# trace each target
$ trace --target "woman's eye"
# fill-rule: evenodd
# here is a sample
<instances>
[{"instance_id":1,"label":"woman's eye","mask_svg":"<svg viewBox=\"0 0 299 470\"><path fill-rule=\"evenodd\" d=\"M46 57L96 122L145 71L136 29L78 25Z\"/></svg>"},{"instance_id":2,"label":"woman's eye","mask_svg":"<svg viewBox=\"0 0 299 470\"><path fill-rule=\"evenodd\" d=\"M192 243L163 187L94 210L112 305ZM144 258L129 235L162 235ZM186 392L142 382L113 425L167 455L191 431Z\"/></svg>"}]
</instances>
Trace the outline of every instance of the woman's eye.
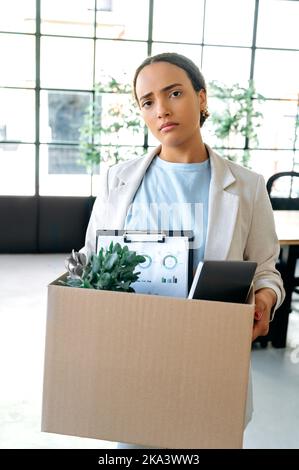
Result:
<instances>
[{"instance_id":1,"label":"woman's eye","mask_svg":"<svg viewBox=\"0 0 299 470\"><path fill-rule=\"evenodd\" d=\"M172 96L176 97L181 96L182 92L178 90L177 91L173 91L171 94L171 96Z\"/></svg>"},{"instance_id":2,"label":"woman's eye","mask_svg":"<svg viewBox=\"0 0 299 470\"><path fill-rule=\"evenodd\" d=\"M142 106L143 107L148 108L151 104L153 102L149 101L147 101L143 103Z\"/></svg>"}]
</instances>

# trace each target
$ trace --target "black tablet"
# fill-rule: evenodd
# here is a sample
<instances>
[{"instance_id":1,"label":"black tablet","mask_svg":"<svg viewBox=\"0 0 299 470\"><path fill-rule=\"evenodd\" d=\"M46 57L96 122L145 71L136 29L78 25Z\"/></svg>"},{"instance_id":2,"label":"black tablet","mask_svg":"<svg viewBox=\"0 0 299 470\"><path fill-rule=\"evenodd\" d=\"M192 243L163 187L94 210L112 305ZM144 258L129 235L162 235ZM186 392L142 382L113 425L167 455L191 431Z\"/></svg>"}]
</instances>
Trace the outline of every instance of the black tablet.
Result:
<instances>
[{"instance_id":1,"label":"black tablet","mask_svg":"<svg viewBox=\"0 0 299 470\"><path fill-rule=\"evenodd\" d=\"M188 298L226 302L239 303L245 303L247 299L256 269L258 263L250 261L214 261L205 261L199 265L196 272L190 289Z\"/></svg>"}]
</instances>

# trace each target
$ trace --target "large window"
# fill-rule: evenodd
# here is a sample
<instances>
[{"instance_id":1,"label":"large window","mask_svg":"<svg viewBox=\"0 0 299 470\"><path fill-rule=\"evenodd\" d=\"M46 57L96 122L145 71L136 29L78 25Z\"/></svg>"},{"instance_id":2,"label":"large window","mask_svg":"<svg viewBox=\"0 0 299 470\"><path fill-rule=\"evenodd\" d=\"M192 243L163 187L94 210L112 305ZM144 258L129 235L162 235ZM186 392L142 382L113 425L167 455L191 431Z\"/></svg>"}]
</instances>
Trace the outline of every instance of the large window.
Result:
<instances>
[{"instance_id":1,"label":"large window","mask_svg":"<svg viewBox=\"0 0 299 470\"><path fill-rule=\"evenodd\" d=\"M83 165L79 150L80 131L88 105L94 101L94 86L104 75L114 77L122 83L130 83L135 69L147 55L167 51L175 51L189 56L202 70L207 82L216 80L228 86L235 84L246 87L250 79L254 80L257 91L267 99L263 103L256 103L256 109L264 114L261 124L257 129L258 147L241 135L237 135L227 150L237 155L249 148L251 155L250 166L267 177L277 171L299 169L298 107L299 93L299 1L288 0L127 0L0 0L0 40L1 62L0 85L0 195L43 195L88 196L97 194L100 166L92 172ZM132 145L141 153L157 143L155 139L142 131L138 134L122 129L118 135L102 135L101 145L108 147L118 145L120 158L130 158ZM105 124L108 107L126 106L129 96L103 93L101 97L101 121ZM204 139L213 147L220 147L210 119L202 129ZM222 105L210 93L209 108L211 113L219 111Z\"/></svg>"}]
</instances>

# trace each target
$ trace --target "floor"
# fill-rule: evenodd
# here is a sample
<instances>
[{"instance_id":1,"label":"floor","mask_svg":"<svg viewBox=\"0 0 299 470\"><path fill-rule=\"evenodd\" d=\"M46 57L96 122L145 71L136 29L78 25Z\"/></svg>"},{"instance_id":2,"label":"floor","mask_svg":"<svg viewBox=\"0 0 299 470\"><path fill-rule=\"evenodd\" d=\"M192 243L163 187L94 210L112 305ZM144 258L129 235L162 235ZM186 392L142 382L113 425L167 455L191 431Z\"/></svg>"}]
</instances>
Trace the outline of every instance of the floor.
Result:
<instances>
[{"instance_id":1,"label":"floor","mask_svg":"<svg viewBox=\"0 0 299 470\"><path fill-rule=\"evenodd\" d=\"M40 429L44 347L46 312L47 284L65 271L64 264L65 255L0 255L0 372L1 376L0 399L0 448L83 448L114 449L117 444L113 442L42 433ZM294 309L289 318L288 345L286 349L275 349L271 347L260 349L257 345L252 351L252 359L255 413L252 421L247 427L244 437L244 448L299 448L299 297L293 302Z\"/></svg>"}]
</instances>

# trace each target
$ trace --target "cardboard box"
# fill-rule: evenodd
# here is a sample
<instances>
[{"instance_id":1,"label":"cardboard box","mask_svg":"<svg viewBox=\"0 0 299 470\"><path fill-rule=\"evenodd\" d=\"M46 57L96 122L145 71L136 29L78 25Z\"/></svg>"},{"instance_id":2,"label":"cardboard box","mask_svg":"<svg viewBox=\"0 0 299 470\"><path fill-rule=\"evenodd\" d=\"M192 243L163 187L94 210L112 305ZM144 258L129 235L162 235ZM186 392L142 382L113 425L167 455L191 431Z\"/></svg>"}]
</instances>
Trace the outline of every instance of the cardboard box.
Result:
<instances>
[{"instance_id":1,"label":"cardboard box","mask_svg":"<svg viewBox=\"0 0 299 470\"><path fill-rule=\"evenodd\" d=\"M42 421L42 431L166 448L242 448L254 308L252 295L248 305L175 298L64 287L55 280L48 288L48 310L46 340Z\"/></svg>"}]
</instances>

